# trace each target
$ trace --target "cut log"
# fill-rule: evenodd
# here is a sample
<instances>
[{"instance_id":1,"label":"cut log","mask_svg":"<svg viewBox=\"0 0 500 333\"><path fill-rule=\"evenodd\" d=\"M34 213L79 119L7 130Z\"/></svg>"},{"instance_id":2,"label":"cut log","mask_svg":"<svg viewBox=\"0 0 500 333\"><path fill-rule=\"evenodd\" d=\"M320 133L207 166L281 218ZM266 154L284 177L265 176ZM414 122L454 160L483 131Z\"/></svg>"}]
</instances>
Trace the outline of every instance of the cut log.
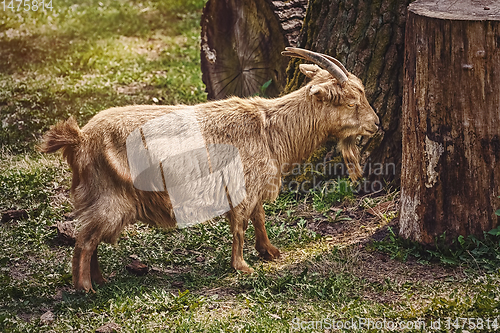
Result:
<instances>
[{"instance_id":1,"label":"cut log","mask_svg":"<svg viewBox=\"0 0 500 333\"><path fill-rule=\"evenodd\" d=\"M401 138L400 119L402 100L404 49L404 39L406 12L410 0L383 0L379 1L365 0L352 1L336 0L315 0L310 3L301 33L298 40L298 46L334 56L344 64L348 70L360 78L365 85L367 99L379 116L381 123L382 131L373 137L360 142L365 162L365 176L369 178L368 191L379 189L385 181L399 185L401 154ZM303 60L291 60L288 75L289 80L285 91L289 92L297 89L304 83L304 77L297 67ZM334 174L326 175L334 178L347 175L334 170Z\"/></svg>"},{"instance_id":2,"label":"cut log","mask_svg":"<svg viewBox=\"0 0 500 333\"><path fill-rule=\"evenodd\" d=\"M409 5L406 34L403 116L403 150L401 191L400 236L431 245L437 237L445 234L448 242L460 235L471 235L482 236L484 231L494 228L500 221L495 212L500 205L500 157L500 3L492 0L475 1L459 0L448 2L437 0L419 0Z\"/></svg>"},{"instance_id":3,"label":"cut log","mask_svg":"<svg viewBox=\"0 0 500 333\"><path fill-rule=\"evenodd\" d=\"M202 29L201 54L201 66L203 74L203 80L206 86L209 99L220 99L230 96L238 96L243 97L261 94L272 97L279 95L286 83L286 77L285 72L289 59L280 55L286 46L294 46L300 30L307 6L307 0L284 0L280 1L260 0L237 1L233 0L209 0L204 9L201 22ZM267 82L269 86L263 91Z\"/></svg>"}]
</instances>

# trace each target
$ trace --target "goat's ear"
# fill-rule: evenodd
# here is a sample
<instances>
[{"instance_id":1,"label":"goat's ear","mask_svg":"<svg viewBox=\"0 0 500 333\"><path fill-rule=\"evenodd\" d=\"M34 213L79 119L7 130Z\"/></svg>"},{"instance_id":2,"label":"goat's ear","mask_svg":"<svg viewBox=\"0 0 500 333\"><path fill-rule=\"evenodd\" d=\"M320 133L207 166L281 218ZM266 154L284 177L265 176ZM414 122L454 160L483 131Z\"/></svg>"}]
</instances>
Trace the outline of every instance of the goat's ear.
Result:
<instances>
[{"instance_id":1,"label":"goat's ear","mask_svg":"<svg viewBox=\"0 0 500 333\"><path fill-rule=\"evenodd\" d=\"M312 85L310 88L309 93L310 95L315 97L320 101L324 101L328 99L328 92L325 88L320 85Z\"/></svg>"},{"instance_id":2,"label":"goat's ear","mask_svg":"<svg viewBox=\"0 0 500 333\"><path fill-rule=\"evenodd\" d=\"M308 64L300 64L299 67L300 71L309 78L311 78L312 79L317 73L321 71L320 67L316 66L318 65Z\"/></svg>"}]
</instances>

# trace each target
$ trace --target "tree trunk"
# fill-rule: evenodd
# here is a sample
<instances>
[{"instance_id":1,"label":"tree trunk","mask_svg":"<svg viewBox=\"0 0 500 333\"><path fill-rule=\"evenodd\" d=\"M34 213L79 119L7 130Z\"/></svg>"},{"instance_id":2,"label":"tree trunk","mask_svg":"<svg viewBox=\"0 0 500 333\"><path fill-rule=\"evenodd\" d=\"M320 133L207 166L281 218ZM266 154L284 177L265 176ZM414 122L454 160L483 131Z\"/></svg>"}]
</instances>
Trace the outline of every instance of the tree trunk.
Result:
<instances>
[{"instance_id":1,"label":"tree trunk","mask_svg":"<svg viewBox=\"0 0 500 333\"><path fill-rule=\"evenodd\" d=\"M203 74L203 80L206 85L209 99L220 99L229 96L250 96L261 93L270 96L277 96L283 89L286 83L285 71L289 59L280 55L286 46L294 46L304 18L307 4L307 0L282 0L278 1L264 0L209 0L204 9L202 19L201 66ZM273 80L264 92L263 88L269 80Z\"/></svg>"},{"instance_id":2,"label":"tree trunk","mask_svg":"<svg viewBox=\"0 0 500 333\"><path fill-rule=\"evenodd\" d=\"M433 244L436 237L446 233L447 242L459 235L473 235L482 236L484 232L493 228L500 222L494 211L500 206L500 150L500 5L498 1L486 0L480 1L460 0L448 3L437 0L419 0L409 6L406 35L403 117L403 153L401 187L400 235L425 244Z\"/></svg>"},{"instance_id":3,"label":"tree trunk","mask_svg":"<svg viewBox=\"0 0 500 333\"><path fill-rule=\"evenodd\" d=\"M348 70L359 77L365 85L367 98L381 119L382 133L360 142L365 159L365 174L372 182L377 180L380 186L383 179L399 185L401 154L401 140L400 117L402 101L402 87L405 19L407 6L410 0L311 0L299 41L298 46L334 56L342 62ZM304 77L298 70L299 60L292 60L288 74L289 80L286 91L296 90L304 81Z\"/></svg>"}]
</instances>

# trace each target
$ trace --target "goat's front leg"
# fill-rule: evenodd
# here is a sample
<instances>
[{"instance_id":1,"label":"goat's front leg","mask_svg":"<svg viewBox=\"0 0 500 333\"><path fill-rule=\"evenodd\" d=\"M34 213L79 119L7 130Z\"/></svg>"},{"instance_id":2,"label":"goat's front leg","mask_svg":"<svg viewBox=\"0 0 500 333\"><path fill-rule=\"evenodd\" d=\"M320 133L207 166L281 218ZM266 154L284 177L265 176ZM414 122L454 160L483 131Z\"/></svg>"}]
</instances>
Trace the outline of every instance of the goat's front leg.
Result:
<instances>
[{"instance_id":1,"label":"goat's front leg","mask_svg":"<svg viewBox=\"0 0 500 333\"><path fill-rule=\"evenodd\" d=\"M271 260L280 257L280 253L279 249L272 245L268 237L265 226L265 213L261 202L258 202L253 211L251 217L252 222L254 226L255 232L256 242L255 247L260 256L266 260Z\"/></svg>"},{"instance_id":2,"label":"goat's front leg","mask_svg":"<svg viewBox=\"0 0 500 333\"><path fill-rule=\"evenodd\" d=\"M241 213L231 212L229 215L230 228L233 235L232 251L231 262L231 266L237 270L250 274L255 271L245 262L243 256L244 236L246 228L248 225L248 219L245 219Z\"/></svg>"}]
</instances>

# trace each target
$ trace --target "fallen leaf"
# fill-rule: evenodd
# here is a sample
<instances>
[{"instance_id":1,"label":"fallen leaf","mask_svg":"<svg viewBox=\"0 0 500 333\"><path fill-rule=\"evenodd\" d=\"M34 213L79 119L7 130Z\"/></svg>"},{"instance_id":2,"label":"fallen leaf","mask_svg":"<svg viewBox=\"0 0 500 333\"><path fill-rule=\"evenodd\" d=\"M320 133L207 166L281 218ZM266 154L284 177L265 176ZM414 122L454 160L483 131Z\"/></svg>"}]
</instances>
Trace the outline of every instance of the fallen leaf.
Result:
<instances>
[{"instance_id":1,"label":"fallen leaf","mask_svg":"<svg viewBox=\"0 0 500 333\"><path fill-rule=\"evenodd\" d=\"M45 325L49 325L53 323L55 320L55 315L50 311L48 311L41 315L40 319L41 323Z\"/></svg>"},{"instance_id":2,"label":"fallen leaf","mask_svg":"<svg viewBox=\"0 0 500 333\"><path fill-rule=\"evenodd\" d=\"M138 260L133 260L130 264L126 266L127 271L137 276L142 276L147 274L149 270L148 266L144 264Z\"/></svg>"},{"instance_id":3,"label":"fallen leaf","mask_svg":"<svg viewBox=\"0 0 500 333\"><path fill-rule=\"evenodd\" d=\"M118 324L111 322L112 323L108 323L102 326L101 326L94 331L97 333L109 333L118 332L121 328Z\"/></svg>"}]
</instances>

